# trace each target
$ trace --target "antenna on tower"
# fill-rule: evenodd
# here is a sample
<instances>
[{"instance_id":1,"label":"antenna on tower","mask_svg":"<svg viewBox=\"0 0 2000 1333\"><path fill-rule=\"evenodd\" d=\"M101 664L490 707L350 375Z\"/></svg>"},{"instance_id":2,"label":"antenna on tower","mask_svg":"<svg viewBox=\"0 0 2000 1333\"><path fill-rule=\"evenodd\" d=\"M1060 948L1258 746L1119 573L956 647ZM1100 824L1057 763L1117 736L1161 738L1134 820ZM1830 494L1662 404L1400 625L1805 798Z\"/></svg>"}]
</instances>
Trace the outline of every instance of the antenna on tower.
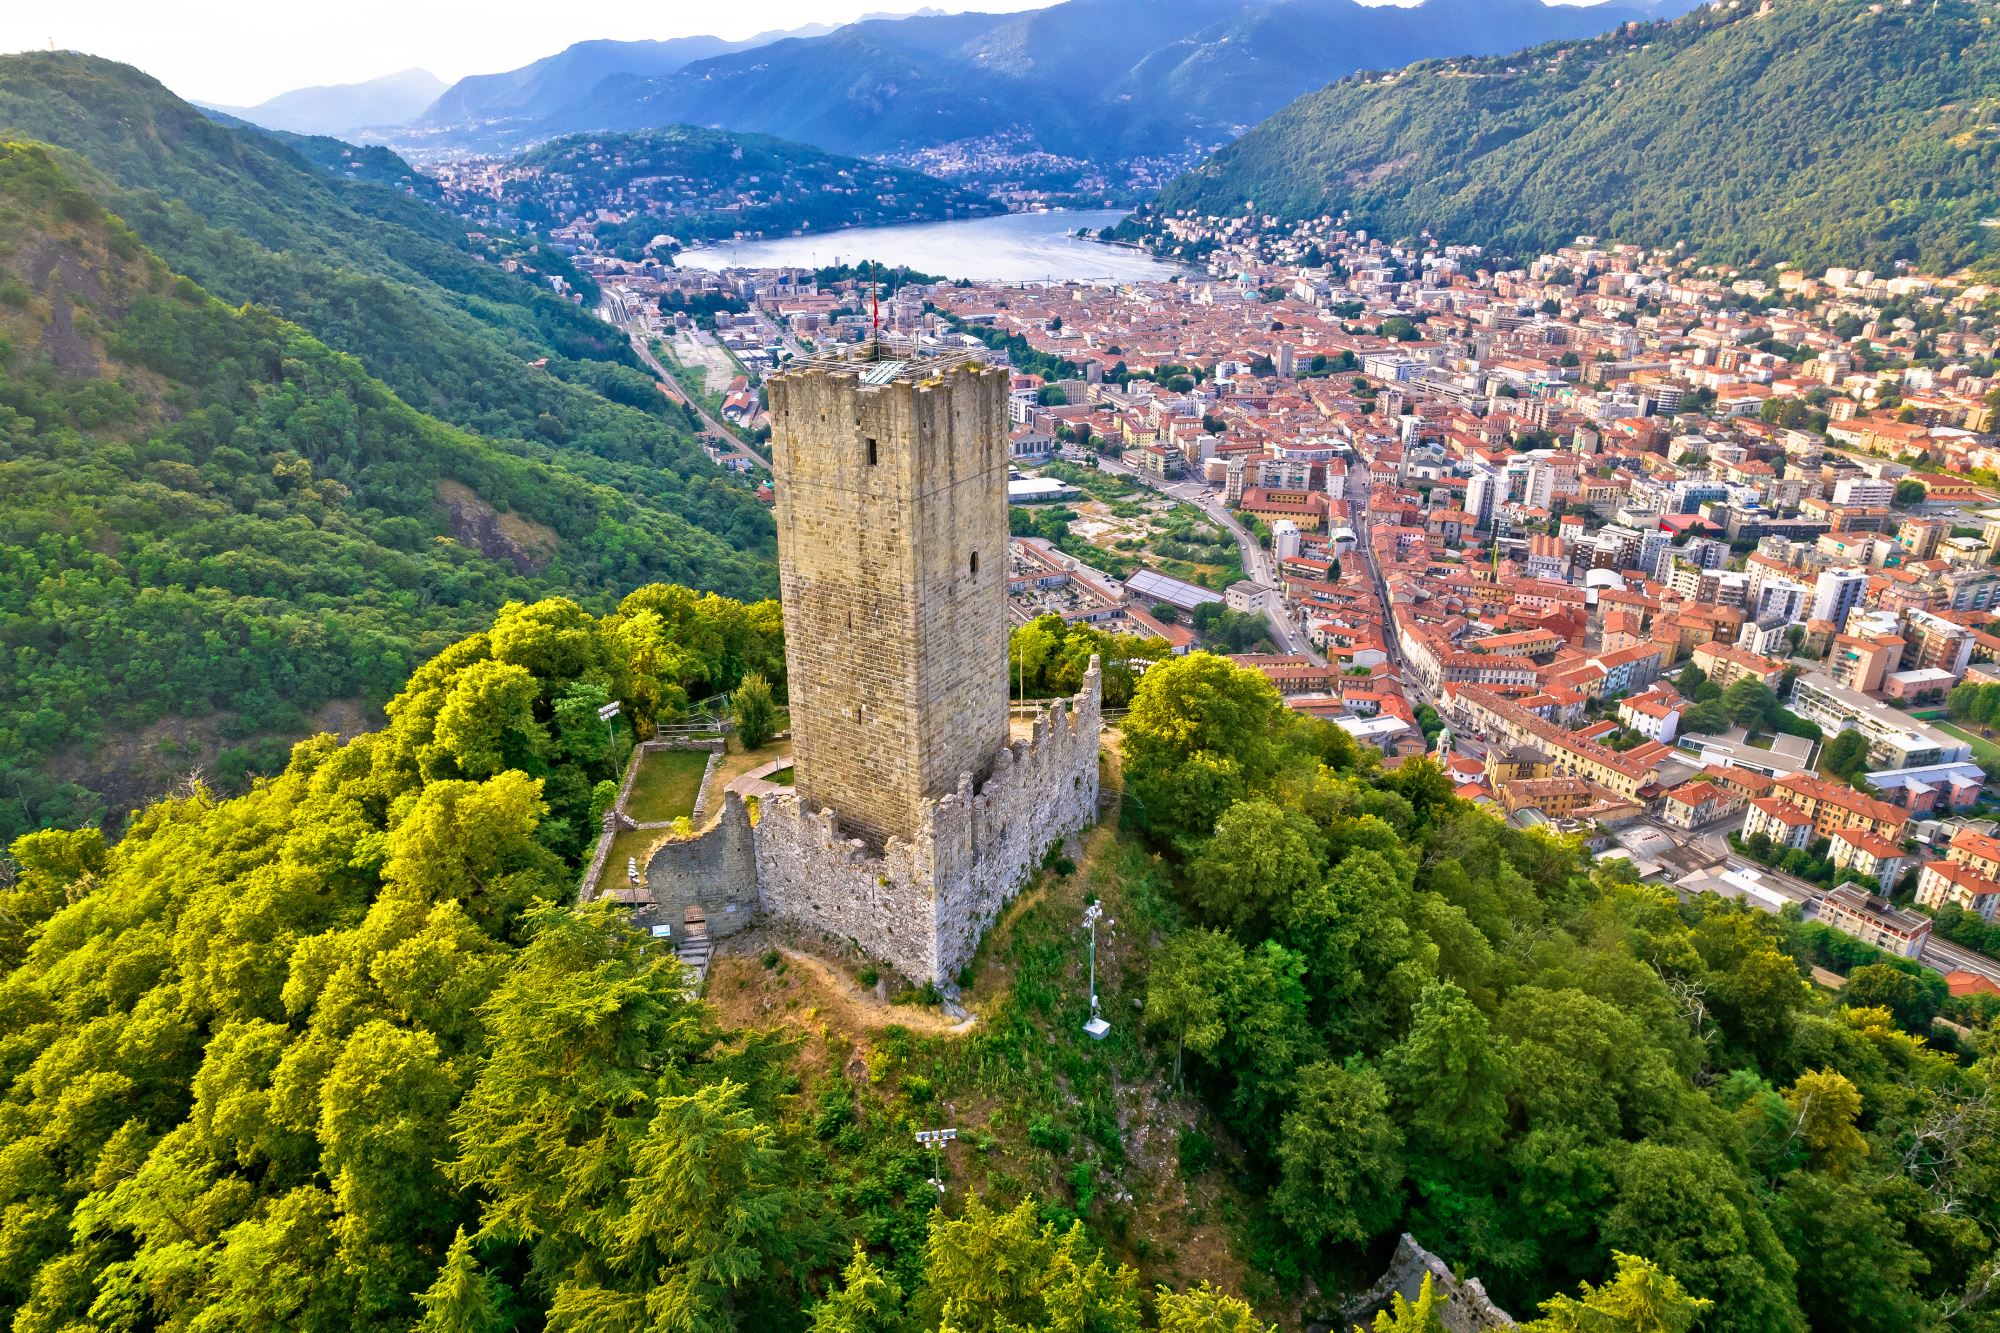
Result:
<instances>
[{"instance_id":1,"label":"antenna on tower","mask_svg":"<svg viewBox=\"0 0 2000 1333\"><path fill-rule=\"evenodd\" d=\"M875 262L870 260L873 307L872 312L872 325L873 339L879 347L881 326L880 311L880 290L879 269Z\"/></svg>"}]
</instances>

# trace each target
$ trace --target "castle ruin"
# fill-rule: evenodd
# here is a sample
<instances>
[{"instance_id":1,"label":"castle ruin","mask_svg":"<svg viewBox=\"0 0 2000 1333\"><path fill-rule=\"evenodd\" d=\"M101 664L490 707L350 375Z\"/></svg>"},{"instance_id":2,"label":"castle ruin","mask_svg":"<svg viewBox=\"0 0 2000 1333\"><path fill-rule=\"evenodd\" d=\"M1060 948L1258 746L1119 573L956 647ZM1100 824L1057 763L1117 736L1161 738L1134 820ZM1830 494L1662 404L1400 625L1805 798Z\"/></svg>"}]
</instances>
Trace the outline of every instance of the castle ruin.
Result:
<instances>
[{"instance_id":1,"label":"castle ruin","mask_svg":"<svg viewBox=\"0 0 2000 1333\"><path fill-rule=\"evenodd\" d=\"M1096 821L1101 677L1094 662L1078 695L1040 711L1026 735L1011 741L1008 672L1006 371L959 357L900 357L876 341L852 359L813 358L770 379L781 587L794 750L794 787L761 797L755 815L731 792L717 821L697 836L662 843L643 868L643 894L661 921L700 911L717 935L762 916L796 922L848 940L911 978L949 985L1003 906L1029 877L1049 846Z\"/></svg>"}]
</instances>

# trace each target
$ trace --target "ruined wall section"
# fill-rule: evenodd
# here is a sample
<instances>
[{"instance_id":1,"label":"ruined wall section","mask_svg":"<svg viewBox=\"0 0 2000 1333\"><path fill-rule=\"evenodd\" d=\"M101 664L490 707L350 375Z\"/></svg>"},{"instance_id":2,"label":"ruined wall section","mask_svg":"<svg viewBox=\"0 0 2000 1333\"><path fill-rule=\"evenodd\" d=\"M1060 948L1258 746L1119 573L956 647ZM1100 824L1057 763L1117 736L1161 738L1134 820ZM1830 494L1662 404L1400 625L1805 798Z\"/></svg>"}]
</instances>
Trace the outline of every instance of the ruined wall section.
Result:
<instances>
[{"instance_id":1,"label":"ruined wall section","mask_svg":"<svg viewBox=\"0 0 2000 1333\"><path fill-rule=\"evenodd\" d=\"M938 979L953 977L974 955L980 938L1035 871L1050 845L1093 826L1098 818L1101 721L1101 672L1095 659L1078 694L1053 706L1035 720L1032 737L1016 741L1001 751L985 784L974 793L967 786L936 804L930 830L937 897Z\"/></svg>"},{"instance_id":2,"label":"ruined wall section","mask_svg":"<svg viewBox=\"0 0 2000 1333\"><path fill-rule=\"evenodd\" d=\"M795 794L764 799L755 831L757 874L762 905L768 913L848 941L912 978L948 984L972 957L984 932L1034 872L1050 844L1094 825L1099 794L1100 673L1094 663L1079 694L1037 717L1032 735L997 751L986 783L976 788L967 775L956 791L929 803L914 841L892 840L878 856L863 841L845 836L831 812L809 807Z\"/></svg>"},{"instance_id":3,"label":"ruined wall section","mask_svg":"<svg viewBox=\"0 0 2000 1333\"><path fill-rule=\"evenodd\" d=\"M643 884L652 904L652 920L672 926L678 939L689 908L701 908L711 937L724 937L750 924L756 918L760 904L754 831L741 795L727 791L719 819L700 834L657 844L642 871Z\"/></svg>"},{"instance_id":4,"label":"ruined wall section","mask_svg":"<svg viewBox=\"0 0 2000 1333\"><path fill-rule=\"evenodd\" d=\"M755 861L761 904L770 915L854 943L864 952L914 979L940 976L936 940L936 908L930 866L916 854L919 844L892 838L878 856L864 842L845 833L831 811L808 807L796 793L762 798L755 830Z\"/></svg>"}]
</instances>

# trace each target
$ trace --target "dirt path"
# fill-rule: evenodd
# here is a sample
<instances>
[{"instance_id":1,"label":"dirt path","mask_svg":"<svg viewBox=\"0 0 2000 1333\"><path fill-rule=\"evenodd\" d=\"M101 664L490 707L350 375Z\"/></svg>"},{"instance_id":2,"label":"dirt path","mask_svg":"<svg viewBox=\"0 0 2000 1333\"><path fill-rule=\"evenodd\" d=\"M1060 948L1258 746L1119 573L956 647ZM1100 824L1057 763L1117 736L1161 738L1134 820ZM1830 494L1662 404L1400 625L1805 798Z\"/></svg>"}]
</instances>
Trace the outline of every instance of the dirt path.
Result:
<instances>
[{"instance_id":1,"label":"dirt path","mask_svg":"<svg viewBox=\"0 0 2000 1333\"><path fill-rule=\"evenodd\" d=\"M774 941L760 931L731 939L727 951L713 958L706 998L720 1010L726 1025L759 1027L796 1022L802 1016L816 1016L833 1028L857 1035L896 1026L931 1035L962 1036L971 1030L977 1019L954 1021L931 1007L890 1004L827 960ZM773 947L785 961L785 971L763 967L760 954Z\"/></svg>"}]
</instances>

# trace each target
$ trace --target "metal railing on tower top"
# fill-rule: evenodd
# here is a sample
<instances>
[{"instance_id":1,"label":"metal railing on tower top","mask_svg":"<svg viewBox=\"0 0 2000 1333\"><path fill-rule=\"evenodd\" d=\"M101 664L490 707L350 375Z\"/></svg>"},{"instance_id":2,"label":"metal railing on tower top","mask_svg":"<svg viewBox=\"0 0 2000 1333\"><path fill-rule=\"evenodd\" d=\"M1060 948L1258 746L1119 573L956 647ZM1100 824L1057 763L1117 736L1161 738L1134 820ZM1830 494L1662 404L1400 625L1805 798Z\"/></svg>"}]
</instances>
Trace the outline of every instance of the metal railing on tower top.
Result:
<instances>
[{"instance_id":1,"label":"metal railing on tower top","mask_svg":"<svg viewBox=\"0 0 2000 1333\"><path fill-rule=\"evenodd\" d=\"M992 352L982 347L954 349L926 346L920 337L879 331L860 343L839 345L831 351L821 351L787 362L782 373L817 371L857 374L864 384L885 384L899 380L914 381L928 380L953 367L989 360Z\"/></svg>"}]
</instances>

